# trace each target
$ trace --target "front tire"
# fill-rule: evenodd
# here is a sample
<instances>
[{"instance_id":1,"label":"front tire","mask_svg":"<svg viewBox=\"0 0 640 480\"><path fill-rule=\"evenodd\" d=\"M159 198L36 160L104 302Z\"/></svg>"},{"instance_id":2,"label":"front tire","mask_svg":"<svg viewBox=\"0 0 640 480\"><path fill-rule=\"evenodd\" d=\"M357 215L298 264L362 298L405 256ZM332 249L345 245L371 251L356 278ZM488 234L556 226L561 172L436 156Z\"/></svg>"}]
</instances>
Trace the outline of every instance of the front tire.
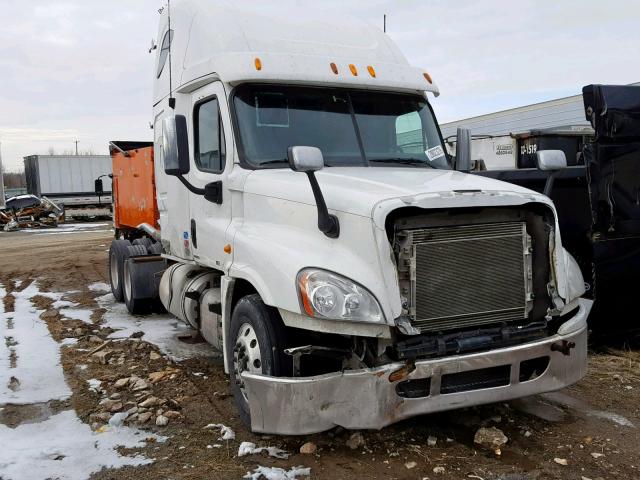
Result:
<instances>
[{"instance_id":1,"label":"front tire","mask_svg":"<svg viewBox=\"0 0 640 480\"><path fill-rule=\"evenodd\" d=\"M232 313L226 351L230 374L230 382L235 402L240 418L247 428L251 430L251 417L246 393L240 375L244 371L274 376L286 376L289 370L283 350L286 344L285 339L285 328L276 310L271 307L266 306L257 293L243 297L238 301Z\"/></svg>"}]
</instances>

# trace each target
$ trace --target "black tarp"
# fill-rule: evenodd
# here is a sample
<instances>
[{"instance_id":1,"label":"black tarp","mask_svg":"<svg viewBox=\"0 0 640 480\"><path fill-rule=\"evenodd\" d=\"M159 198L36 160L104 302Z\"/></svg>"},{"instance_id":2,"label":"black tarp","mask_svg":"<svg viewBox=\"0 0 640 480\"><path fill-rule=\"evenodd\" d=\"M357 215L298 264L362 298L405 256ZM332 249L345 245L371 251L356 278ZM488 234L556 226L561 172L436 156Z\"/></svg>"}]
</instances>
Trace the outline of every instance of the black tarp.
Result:
<instances>
[{"instance_id":1,"label":"black tarp","mask_svg":"<svg viewBox=\"0 0 640 480\"><path fill-rule=\"evenodd\" d=\"M593 229L605 236L617 236L640 235L640 141L638 142L612 143L596 142L585 146L583 152L588 174L593 224Z\"/></svg>"},{"instance_id":2,"label":"black tarp","mask_svg":"<svg viewBox=\"0 0 640 480\"><path fill-rule=\"evenodd\" d=\"M584 146L583 153L587 174L592 221L590 236L592 251L592 281L595 303L590 320L591 325L598 329L602 326L606 330L638 327L637 315L632 314L637 308L637 290L640 283L640 86L613 86L591 85L583 88L583 96L586 116L596 132L595 141ZM609 323L614 318L615 324Z\"/></svg>"},{"instance_id":3,"label":"black tarp","mask_svg":"<svg viewBox=\"0 0 640 480\"><path fill-rule=\"evenodd\" d=\"M582 88L586 119L590 122L596 133L597 141L603 141L640 140L640 86L616 85L589 85Z\"/></svg>"}]
</instances>

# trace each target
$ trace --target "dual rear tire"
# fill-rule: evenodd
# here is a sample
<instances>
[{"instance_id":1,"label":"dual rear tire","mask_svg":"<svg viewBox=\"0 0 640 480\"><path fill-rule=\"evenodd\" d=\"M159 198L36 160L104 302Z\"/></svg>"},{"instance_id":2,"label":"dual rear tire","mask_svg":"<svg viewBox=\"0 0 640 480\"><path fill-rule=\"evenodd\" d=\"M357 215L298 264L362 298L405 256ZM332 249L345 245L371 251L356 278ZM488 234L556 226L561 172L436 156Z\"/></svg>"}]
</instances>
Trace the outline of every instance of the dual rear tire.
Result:
<instances>
[{"instance_id":1,"label":"dual rear tire","mask_svg":"<svg viewBox=\"0 0 640 480\"><path fill-rule=\"evenodd\" d=\"M157 299L157 282L156 274L166 268L163 260L135 262L134 258L150 255L149 248L156 244L135 240L133 244L127 240L117 239L112 242L109 253L109 273L111 290L116 301L125 303L129 312L133 314L142 314L149 313L155 309L159 303Z\"/></svg>"}]
</instances>

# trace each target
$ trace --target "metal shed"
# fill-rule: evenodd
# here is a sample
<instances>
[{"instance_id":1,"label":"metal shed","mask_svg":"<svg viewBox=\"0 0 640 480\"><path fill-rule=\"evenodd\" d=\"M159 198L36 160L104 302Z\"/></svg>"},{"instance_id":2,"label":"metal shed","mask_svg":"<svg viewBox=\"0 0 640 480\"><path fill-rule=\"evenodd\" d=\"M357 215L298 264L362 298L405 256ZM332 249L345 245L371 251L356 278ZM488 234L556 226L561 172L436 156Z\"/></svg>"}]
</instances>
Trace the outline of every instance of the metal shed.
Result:
<instances>
[{"instance_id":1,"label":"metal shed","mask_svg":"<svg viewBox=\"0 0 640 480\"><path fill-rule=\"evenodd\" d=\"M571 96L496 112L446 123L441 125L442 137L456 136L457 127L470 128L472 135L486 135L497 136L565 126L589 126L587 120L586 122L582 94ZM632 84L640 86L640 82Z\"/></svg>"}]
</instances>

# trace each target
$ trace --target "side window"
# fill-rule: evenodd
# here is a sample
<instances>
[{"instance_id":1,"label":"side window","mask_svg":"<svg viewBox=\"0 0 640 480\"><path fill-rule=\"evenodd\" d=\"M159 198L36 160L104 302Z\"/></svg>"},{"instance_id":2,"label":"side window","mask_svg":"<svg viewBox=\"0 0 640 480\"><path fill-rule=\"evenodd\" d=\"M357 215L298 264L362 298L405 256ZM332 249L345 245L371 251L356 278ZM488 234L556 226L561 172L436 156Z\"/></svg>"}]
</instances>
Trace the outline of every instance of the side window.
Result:
<instances>
[{"instance_id":1,"label":"side window","mask_svg":"<svg viewBox=\"0 0 640 480\"><path fill-rule=\"evenodd\" d=\"M425 148L423 134L422 121L418 112L414 111L399 116L396 120L396 137L397 145L401 152L406 153L413 153L424 154Z\"/></svg>"},{"instance_id":2,"label":"side window","mask_svg":"<svg viewBox=\"0 0 640 480\"><path fill-rule=\"evenodd\" d=\"M217 98L213 98L196 106L194 114L194 121L196 141L195 144L195 161L197 166L200 170L215 173L220 173L224 170L226 157L224 133L220 115L219 107Z\"/></svg>"}]
</instances>

